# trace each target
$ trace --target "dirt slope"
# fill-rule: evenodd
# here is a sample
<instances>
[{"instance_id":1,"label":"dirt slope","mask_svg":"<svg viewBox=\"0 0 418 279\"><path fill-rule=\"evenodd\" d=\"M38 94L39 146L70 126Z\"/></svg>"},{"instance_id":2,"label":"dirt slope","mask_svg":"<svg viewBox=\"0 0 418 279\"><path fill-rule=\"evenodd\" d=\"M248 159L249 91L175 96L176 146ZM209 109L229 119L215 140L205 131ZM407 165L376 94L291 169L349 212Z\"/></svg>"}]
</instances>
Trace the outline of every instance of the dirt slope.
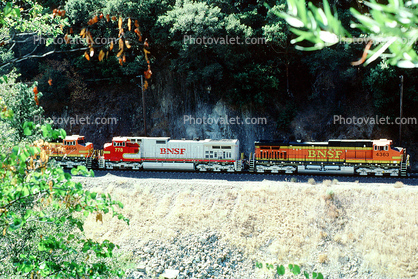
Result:
<instances>
[{"instance_id":1,"label":"dirt slope","mask_svg":"<svg viewBox=\"0 0 418 279\"><path fill-rule=\"evenodd\" d=\"M89 218L85 228L88 236L101 240L109 239L120 245L123 250L133 255L135 261L149 263L143 252L149 241L173 243L173 240L207 231L215 232L221 241L233 249L241 250L245 258L252 260L245 263L254 271L247 278L269 278L272 270L254 268L255 261L286 265L290 263L300 264L304 270L321 272L331 278L344 276L350 278L406 278L418 276L418 187L408 186L397 183L364 184L352 182L324 181L316 184L273 181L233 181L225 179L204 180L188 179L127 178L108 174L99 178L74 178L95 191L108 193L125 204L123 213L131 219L130 227L108 214L103 218L104 224L95 222L94 217ZM183 263L180 258L176 263L176 268L182 268ZM239 278L230 274L219 278Z\"/></svg>"}]
</instances>

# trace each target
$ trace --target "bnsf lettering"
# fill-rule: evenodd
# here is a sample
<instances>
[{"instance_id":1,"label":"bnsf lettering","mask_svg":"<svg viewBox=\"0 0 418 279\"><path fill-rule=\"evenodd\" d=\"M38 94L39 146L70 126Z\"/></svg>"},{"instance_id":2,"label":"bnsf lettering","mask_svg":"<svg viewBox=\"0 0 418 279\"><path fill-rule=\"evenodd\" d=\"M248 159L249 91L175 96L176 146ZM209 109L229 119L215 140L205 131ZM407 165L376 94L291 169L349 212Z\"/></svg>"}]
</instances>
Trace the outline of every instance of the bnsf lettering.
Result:
<instances>
[{"instance_id":1,"label":"bnsf lettering","mask_svg":"<svg viewBox=\"0 0 418 279\"><path fill-rule=\"evenodd\" d=\"M318 150L308 150L308 158L332 158L339 159L341 154L344 152L342 151L337 151L327 150L329 151L323 150L324 151Z\"/></svg>"},{"instance_id":2,"label":"bnsf lettering","mask_svg":"<svg viewBox=\"0 0 418 279\"><path fill-rule=\"evenodd\" d=\"M180 155L184 154L184 153L186 149L182 148L160 148L160 154L180 154Z\"/></svg>"}]
</instances>

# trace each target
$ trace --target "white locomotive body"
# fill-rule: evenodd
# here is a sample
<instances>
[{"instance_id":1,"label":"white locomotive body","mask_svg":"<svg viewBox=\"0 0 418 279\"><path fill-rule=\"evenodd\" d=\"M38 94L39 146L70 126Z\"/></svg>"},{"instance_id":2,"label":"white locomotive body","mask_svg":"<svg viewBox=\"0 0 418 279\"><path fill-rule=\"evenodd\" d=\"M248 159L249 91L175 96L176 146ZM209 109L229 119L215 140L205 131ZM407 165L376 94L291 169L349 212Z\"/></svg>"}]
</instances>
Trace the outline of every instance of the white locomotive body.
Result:
<instances>
[{"instance_id":1,"label":"white locomotive body","mask_svg":"<svg viewBox=\"0 0 418 279\"><path fill-rule=\"evenodd\" d=\"M114 137L112 142L105 145L104 155L102 166L108 168L112 168L117 167L122 168L127 167L147 169L178 170L220 171L229 171L227 172L241 171L243 167L239 152L239 140L235 139L212 140L208 139L202 140L173 140L168 137Z\"/></svg>"}]
</instances>

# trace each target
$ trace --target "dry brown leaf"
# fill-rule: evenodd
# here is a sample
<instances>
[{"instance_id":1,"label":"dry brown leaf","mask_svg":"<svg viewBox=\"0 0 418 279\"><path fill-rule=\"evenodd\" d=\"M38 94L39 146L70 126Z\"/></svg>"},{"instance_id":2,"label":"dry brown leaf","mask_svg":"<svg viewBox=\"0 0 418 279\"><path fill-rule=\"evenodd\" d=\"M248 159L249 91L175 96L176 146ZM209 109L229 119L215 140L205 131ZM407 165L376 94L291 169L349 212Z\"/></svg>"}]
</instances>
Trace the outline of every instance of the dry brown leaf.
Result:
<instances>
[{"instance_id":1,"label":"dry brown leaf","mask_svg":"<svg viewBox=\"0 0 418 279\"><path fill-rule=\"evenodd\" d=\"M80 36L84 38L86 33L86 29L84 28L83 28L80 33Z\"/></svg>"},{"instance_id":2,"label":"dry brown leaf","mask_svg":"<svg viewBox=\"0 0 418 279\"><path fill-rule=\"evenodd\" d=\"M103 224L103 218L102 213L97 213L96 216L96 222L99 221L101 221Z\"/></svg>"},{"instance_id":3,"label":"dry brown leaf","mask_svg":"<svg viewBox=\"0 0 418 279\"><path fill-rule=\"evenodd\" d=\"M130 43L128 42L130 41L125 41L125 44L128 49L132 48L131 47Z\"/></svg>"},{"instance_id":4,"label":"dry brown leaf","mask_svg":"<svg viewBox=\"0 0 418 279\"><path fill-rule=\"evenodd\" d=\"M122 39L123 38L119 39L119 50L123 50L124 46Z\"/></svg>"},{"instance_id":5,"label":"dry brown leaf","mask_svg":"<svg viewBox=\"0 0 418 279\"><path fill-rule=\"evenodd\" d=\"M90 60L90 57L87 52L85 52L84 57L88 60Z\"/></svg>"},{"instance_id":6,"label":"dry brown leaf","mask_svg":"<svg viewBox=\"0 0 418 279\"><path fill-rule=\"evenodd\" d=\"M128 30L131 31L131 20L132 19L128 18Z\"/></svg>"},{"instance_id":7,"label":"dry brown leaf","mask_svg":"<svg viewBox=\"0 0 418 279\"><path fill-rule=\"evenodd\" d=\"M113 41L112 41L109 48L110 52L113 48Z\"/></svg>"},{"instance_id":8,"label":"dry brown leaf","mask_svg":"<svg viewBox=\"0 0 418 279\"><path fill-rule=\"evenodd\" d=\"M117 57L120 57L122 55L123 51L124 50L120 50L117 55Z\"/></svg>"},{"instance_id":9,"label":"dry brown leaf","mask_svg":"<svg viewBox=\"0 0 418 279\"><path fill-rule=\"evenodd\" d=\"M102 49L99 53L98 59L100 60L98 61L102 61L105 55L104 51Z\"/></svg>"},{"instance_id":10,"label":"dry brown leaf","mask_svg":"<svg viewBox=\"0 0 418 279\"><path fill-rule=\"evenodd\" d=\"M123 28L122 27L122 17L119 17L118 26L119 29Z\"/></svg>"}]
</instances>

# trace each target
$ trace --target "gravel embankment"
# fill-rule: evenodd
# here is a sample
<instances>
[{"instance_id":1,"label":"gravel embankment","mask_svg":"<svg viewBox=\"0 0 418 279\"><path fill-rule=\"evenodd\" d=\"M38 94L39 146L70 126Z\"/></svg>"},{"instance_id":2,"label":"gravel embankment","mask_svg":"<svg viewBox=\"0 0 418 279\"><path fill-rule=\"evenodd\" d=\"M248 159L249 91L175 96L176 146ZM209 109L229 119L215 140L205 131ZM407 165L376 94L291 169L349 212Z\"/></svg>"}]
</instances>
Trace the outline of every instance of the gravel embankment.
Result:
<instances>
[{"instance_id":1,"label":"gravel embankment","mask_svg":"<svg viewBox=\"0 0 418 279\"><path fill-rule=\"evenodd\" d=\"M414 187L415 181L410 180L399 183L392 179L366 183L358 182L350 178L345 181L329 180L306 183L310 177L297 177L296 181L277 176L223 175L148 172L132 174L114 172L115 174L100 172L96 178L75 177L74 180L82 182L89 190L110 193L112 197L123 202L125 206L122 213L130 219L130 227L108 214L103 217L103 224L95 222L93 215L87 220L85 229L88 236L100 240L108 239L120 245L122 251L131 256L137 267L128 271L128 278L156 278L167 269L179 271L179 278L273 278L274 269L267 269L265 263L278 264L299 264L304 272L320 272L329 278L408 278L418 276L418 187ZM256 262L264 262L262 269L255 267Z\"/></svg>"}]
</instances>

